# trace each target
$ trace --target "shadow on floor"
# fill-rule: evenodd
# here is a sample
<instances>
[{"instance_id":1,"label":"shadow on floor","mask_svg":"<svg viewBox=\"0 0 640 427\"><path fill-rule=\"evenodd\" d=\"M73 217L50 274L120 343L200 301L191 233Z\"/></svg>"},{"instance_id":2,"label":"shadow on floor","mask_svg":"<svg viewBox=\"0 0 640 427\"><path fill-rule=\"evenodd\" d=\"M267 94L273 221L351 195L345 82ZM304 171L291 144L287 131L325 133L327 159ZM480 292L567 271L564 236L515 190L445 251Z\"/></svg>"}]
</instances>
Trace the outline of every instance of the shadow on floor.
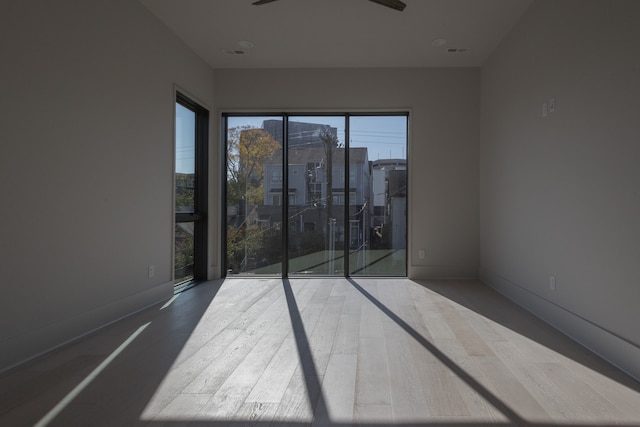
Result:
<instances>
[{"instance_id":1,"label":"shadow on floor","mask_svg":"<svg viewBox=\"0 0 640 427\"><path fill-rule=\"evenodd\" d=\"M50 370L26 371L12 389L2 390L0 401L0 425L15 426L27 425L46 426L131 426L144 425L152 427L239 426L281 426L285 427L308 426L311 422L264 422L253 420L190 421L186 420L141 421L141 416L174 363L184 350L191 335L220 291L223 280L203 284L186 292L165 310L155 307L111 327L85 340L88 346L96 338L105 351L82 351L82 347L61 349L59 358L67 360ZM315 425L372 427L391 426L409 427L426 426L464 427L497 425L550 426L554 424L529 423L488 390L383 303L352 279L347 282L381 312L401 328L511 421L503 423L461 422L387 423L342 423L331 420L313 359L308 335L305 329L295 295L288 280L284 279L281 283L306 384L307 397L314 406ZM563 335L492 290L479 288L481 282L420 282L421 286L562 354L636 391L640 391L638 383L576 343L568 341ZM256 289L255 300L281 285L274 279L271 285ZM28 407L30 414L12 412L18 403L26 400L34 402ZM104 355L123 347L101 371L95 372L105 360ZM123 343L109 337L126 337L130 331L130 341ZM92 380L74 394L78 384L87 378ZM51 413L57 403L74 403ZM567 427L587 427L586 424L569 423L561 424ZM43 381L54 386L42 389L36 385ZM55 361L56 355L49 354L49 358ZM3 384L12 384L3 377Z\"/></svg>"},{"instance_id":2,"label":"shadow on floor","mask_svg":"<svg viewBox=\"0 0 640 427\"><path fill-rule=\"evenodd\" d=\"M447 299L487 318L558 353L631 389L640 392L640 383L619 369L554 328L550 325L518 305L484 283L477 281L434 280L418 280L414 282L442 296Z\"/></svg>"}]
</instances>

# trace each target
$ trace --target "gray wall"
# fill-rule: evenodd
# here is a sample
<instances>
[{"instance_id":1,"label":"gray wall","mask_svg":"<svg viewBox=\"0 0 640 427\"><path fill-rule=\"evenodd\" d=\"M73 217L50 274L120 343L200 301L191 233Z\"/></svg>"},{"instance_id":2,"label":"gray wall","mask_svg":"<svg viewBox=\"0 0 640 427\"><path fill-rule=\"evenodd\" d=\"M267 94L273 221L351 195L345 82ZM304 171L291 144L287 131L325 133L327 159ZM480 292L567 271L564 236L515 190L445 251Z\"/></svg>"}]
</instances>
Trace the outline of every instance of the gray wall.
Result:
<instances>
[{"instance_id":1,"label":"gray wall","mask_svg":"<svg viewBox=\"0 0 640 427\"><path fill-rule=\"evenodd\" d=\"M0 262L0 370L171 295L172 291L172 235L174 83L196 96L204 103L212 106L213 72L136 1L116 0L93 2L65 0L27 2L3 1L0 7L0 94ZM155 277L148 278L148 265L156 265Z\"/></svg>"},{"instance_id":2,"label":"gray wall","mask_svg":"<svg viewBox=\"0 0 640 427\"><path fill-rule=\"evenodd\" d=\"M536 1L482 68L482 99L480 165L481 278L551 323L636 376L640 378L640 309L640 186L640 1ZM543 118L541 106L553 96L556 100L556 110ZM550 275L556 278L556 290L550 288Z\"/></svg>"},{"instance_id":3,"label":"gray wall","mask_svg":"<svg viewBox=\"0 0 640 427\"><path fill-rule=\"evenodd\" d=\"M639 378L639 283L640 248L640 167L640 54L640 1L536 1L482 69L367 69L211 70L136 1L89 2L68 0L31 2L2 2L0 33L0 192L3 208L0 215L0 370L171 295L174 89L176 84L212 109L215 136L217 110L269 111L411 109L410 150L409 274L412 278L477 276L479 263L482 279ZM216 136L212 156L210 224L218 224L220 173ZM209 277L219 276L219 231L212 226ZM556 97L556 111L542 118L542 103ZM156 265L155 277L147 278L147 267ZM557 278L555 292L549 288L549 276ZM426 249L426 259L418 259L418 249Z\"/></svg>"},{"instance_id":4,"label":"gray wall","mask_svg":"<svg viewBox=\"0 0 640 427\"><path fill-rule=\"evenodd\" d=\"M409 276L413 278L444 277L478 277L478 163L480 87L480 70L476 68L438 69L308 69L216 70L214 74L216 107L220 111L306 111L315 110L346 111L376 109L410 109L409 175ZM418 259L418 249L425 249L426 259Z\"/></svg>"}]
</instances>

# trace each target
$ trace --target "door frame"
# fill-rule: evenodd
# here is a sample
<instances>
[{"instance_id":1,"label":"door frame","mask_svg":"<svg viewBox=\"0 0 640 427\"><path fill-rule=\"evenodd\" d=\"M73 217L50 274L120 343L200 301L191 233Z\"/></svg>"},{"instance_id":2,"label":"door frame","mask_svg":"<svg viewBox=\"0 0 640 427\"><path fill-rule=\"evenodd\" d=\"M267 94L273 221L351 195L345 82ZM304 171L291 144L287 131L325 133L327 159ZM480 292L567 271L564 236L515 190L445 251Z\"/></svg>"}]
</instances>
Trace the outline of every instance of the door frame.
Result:
<instances>
[{"instance_id":1,"label":"door frame","mask_svg":"<svg viewBox=\"0 0 640 427\"><path fill-rule=\"evenodd\" d=\"M194 211L190 213L176 213L174 201L174 243L175 241L175 224L185 222L194 222L194 259L193 276L191 280L174 284L176 290L183 290L196 283L207 280L208 276L207 260L208 240L208 157L209 135L209 110L178 89L175 90L174 116L175 123L175 109L178 104L195 113L195 150L194 157L195 161L194 168ZM174 249L172 276L175 283L175 242ZM175 159L174 161L174 198L175 196ZM174 159L176 154L175 150L176 142L174 142Z\"/></svg>"}]
</instances>

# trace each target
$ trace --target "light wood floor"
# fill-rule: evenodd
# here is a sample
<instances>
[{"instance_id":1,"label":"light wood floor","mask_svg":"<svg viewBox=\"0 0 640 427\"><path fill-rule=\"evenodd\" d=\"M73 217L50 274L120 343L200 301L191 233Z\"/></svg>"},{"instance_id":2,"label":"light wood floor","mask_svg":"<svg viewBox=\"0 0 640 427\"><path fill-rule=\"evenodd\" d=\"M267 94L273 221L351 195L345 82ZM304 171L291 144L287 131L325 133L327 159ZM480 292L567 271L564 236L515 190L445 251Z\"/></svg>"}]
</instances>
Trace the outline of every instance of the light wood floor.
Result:
<instances>
[{"instance_id":1,"label":"light wood floor","mask_svg":"<svg viewBox=\"0 0 640 427\"><path fill-rule=\"evenodd\" d=\"M179 295L169 305L155 307L0 376L0 426L164 426L317 425L406 426L565 425L569 426L640 425L640 384L522 310L477 281L427 281L419 283L406 279L304 279L235 279L206 283Z\"/></svg>"}]
</instances>

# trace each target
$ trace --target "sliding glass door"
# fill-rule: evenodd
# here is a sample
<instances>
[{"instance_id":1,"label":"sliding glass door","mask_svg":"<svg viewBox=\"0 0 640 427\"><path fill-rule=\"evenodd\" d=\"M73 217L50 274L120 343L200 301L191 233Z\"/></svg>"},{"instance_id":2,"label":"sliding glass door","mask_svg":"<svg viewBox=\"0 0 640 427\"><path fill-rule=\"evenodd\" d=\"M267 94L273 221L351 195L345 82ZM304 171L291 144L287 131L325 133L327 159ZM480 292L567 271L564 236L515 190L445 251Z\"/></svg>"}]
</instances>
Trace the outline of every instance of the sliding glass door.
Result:
<instances>
[{"instance_id":1,"label":"sliding glass door","mask_svg":"<svg viewBox=\"0 0 640 427\"><path fill-rule=\"evenodd\" d=\"M349 263L349 276L366 275L383 276L406 275L407 239L407 116L350 116L349 187L354 189L367 188L368 194L366 199L355 197L349 202L349 215L351 247Z\"/></svg>"},{"instance_id":2,"label":"sliding glass door","mask_svg":"<svg viewBox=\"0 0 640 427\"><path fill-rule=\"evenodd\" d=\"M406 276L407 136L408 114L369 115L282 115L275 116L253 116L225 115L226 139L226 267L228 275L279 275L347 276L352 275Z\"/></svg>"},{"instance_id":3,"label":"sliding glass door","mask_svg":"<svg viewBox=\"0 0 640 427\"><path fill-rule=\"evenodd\" d=\"M264 124L274 121L267 117L254 117L241 116L225 118L226 132L226 263L227 274L283 275L283 232L287 228L283 224L283 205L282 134L282 119L275 127L265 128Z\"/></svg>"},{"instance_id":4,"label":"sliding glass door","mask_svg":"<svg viewBox=\"0 0 640 427\"><path fill-rule=\"evenodd\" d=\"M290 116L288 120L287 131L287 151L289 204L288 209L288 274L344 275L345 215L344 197L340 202L339 197L344 195L345 153L345 116L333 116L312 117Z\"/></svg>"}]
</instances>

